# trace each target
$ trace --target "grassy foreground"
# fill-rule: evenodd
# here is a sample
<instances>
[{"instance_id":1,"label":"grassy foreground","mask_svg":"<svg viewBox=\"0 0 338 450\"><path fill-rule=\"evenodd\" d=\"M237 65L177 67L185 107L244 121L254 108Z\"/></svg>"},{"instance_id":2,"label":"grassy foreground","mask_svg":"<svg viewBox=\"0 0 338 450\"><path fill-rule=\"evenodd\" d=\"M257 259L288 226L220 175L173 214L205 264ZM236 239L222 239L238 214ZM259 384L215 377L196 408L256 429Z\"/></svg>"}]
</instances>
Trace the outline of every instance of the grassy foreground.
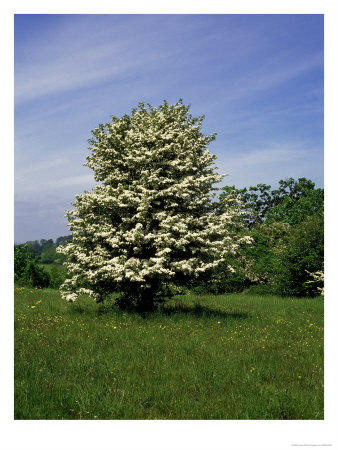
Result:
<instances>
[{"instance_id":1,"label":"grassy foreground","mask_svg":"<svg viewBox=\"0 0 338 450\"><path fill-rule=\"evenodd\" d=\"M73 304L64 303L57 290L44 289L15 288L15 419L277 419L323 419L323 298L305 299L242 295L204 296L180 296L169 302L165 311L143 317L130 313L123 313L107 307L100 307L86 297Z\"/></svg>"}]
</instances>

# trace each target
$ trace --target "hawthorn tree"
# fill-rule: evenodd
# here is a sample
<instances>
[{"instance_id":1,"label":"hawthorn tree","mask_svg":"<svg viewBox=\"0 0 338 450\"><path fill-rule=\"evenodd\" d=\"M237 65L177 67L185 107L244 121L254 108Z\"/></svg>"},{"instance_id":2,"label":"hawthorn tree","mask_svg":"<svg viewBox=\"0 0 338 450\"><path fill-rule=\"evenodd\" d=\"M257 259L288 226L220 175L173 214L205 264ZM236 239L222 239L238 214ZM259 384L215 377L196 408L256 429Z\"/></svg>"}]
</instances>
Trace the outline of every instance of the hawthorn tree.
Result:
<instances>
[{"instance_id":1,"label":"hawthorn tree","mask_svg":"<svg viewBox=\"0 0 338 450\"><path fill-rule=\"evenodd\" d=\"M141 310L151 310L169 294L168 287L171 283L180 283L192 277L196 278L209 272L225 261L228 254L234 254L242 242L251 239L245 236L235 238L231 230L240 213L233 199L229 198L229 208L220 214L216 208L214 184L220 182L223 177L217 173L214 164L215 156L206 148L216 135L206 136L200 131L204 117L194 118L189 114L189 109L181 101L171 106L166 101L157 108L141 103L128 115L118 118L113 116L110 123L99 125L92 133L94 138L89 141L91 153L85 165L93 169L98 184L92 191L76 196L75 209L67 212L69 227L73 234L73 241L57 250L65 255L69 277L61 287L61 294L67 301L74 301L81 294L87 294L100 303L114 290L121 293L116 302L120 307Z\"/></svg>"}]
</instances>

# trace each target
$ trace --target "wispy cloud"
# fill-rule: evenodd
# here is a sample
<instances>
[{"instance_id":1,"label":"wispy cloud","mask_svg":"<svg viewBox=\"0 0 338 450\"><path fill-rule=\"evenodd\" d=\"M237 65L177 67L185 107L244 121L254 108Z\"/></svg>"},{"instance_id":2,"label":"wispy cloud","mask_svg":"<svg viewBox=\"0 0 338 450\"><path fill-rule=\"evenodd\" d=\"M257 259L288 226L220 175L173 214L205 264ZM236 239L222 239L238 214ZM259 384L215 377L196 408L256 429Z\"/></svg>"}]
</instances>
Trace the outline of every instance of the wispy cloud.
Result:
<instances>
[{"instance_id":1,"label":"wispy cloud","mask_svg":"<svg viewBox=\"0 0 338 450\"><path fill-rule=\"evenodd\" d=\"M260 96L267 97L270 91L284 85L300 76L317 69L321 69L323 64L323 54L319 52L310 58L294 62L290 64L287 59L282 64L279 58L279 63L271 64L271 62L265 66L257 68L254 66L249 68L244 72L240 73L235 77L225 79L221 87L219 85L218 96L210 100L206 99L201 106L211 112L230 107L238 108L238 102L241 101L241 107L243 107L243 99L246 104L254 96Z\"/></svg>"},{"instance_id":2,"label":"wispy cloud","mask_svg":"<svg viewBox=\"0 0 338 450\"><path fill-rule=\"evenodd\" d=\"M206 133L216 131L218 135L210 150L217 154L220 171L230 173L223 183L245 186L262 182L273 184L285 176L306 176L322 184L323 108L323 52L321 19L315 16L289 15L62 15L20 16L16 22L15 45L15 189L18 236L34 235L34 223L41 236L43 222L46 229L65 230L64 218L58 218L78 193L93 186L94 176L84 165L91 130L114 114L118 116L128 113L140 100L157 105L165 99L173 103L182 97L185 103L191 103L192 115L206 114L204 129Z\"/></svg>"},{"instance_id":3,"label":"wispy cloud","mask_svg":"<svg viewBox=\"0 0 338 450\"><path fill-rule=\"evenodd\" d=\"M173 58L181 53L182 49L164 45L163 38L170 28L170 23L159 17L157 24L146 16L138 18L132 16L113 26L105 23L101 29L93 18L82 18L77 25L65 26L60 34L52 32L46 43L38 42L38 51L33 56L32 60L28 65L18 61L16 70L15 83L15 96L17 104L49 95L76 89L82 89L109 80L109 82L120 81L127 77L138 72L144 72L144 68L149 67L155 70L169 59ZM193 29L192 24L185 28L185 34Z\"/></svg>"},{"instance_id":4,"label":"wispy cloud","mask_svg":"<svg viewBox=\"0 0 338 450\"><path fill-rule=\"evenodd\" d=\"M263 148L250 151L230 157L221 159L222 166L226 168L227 177L224 179L223 184L235 185L238 187L246 187L260 183L276 185L280 179L284 179L290 177L298 178L306 176L317 182L318 175L323 169L323 159L321 153L314 149L304 148L304 146L290 146L280 147L271 146L267 148Z\"/></svg>"},{"instance_id":5,"label":"wispy cloud","mask_svg":"<svg viewBox=\"0 0 338 450\"><path fill-rule=\"evenodd\" d=\"M73 197L75 193L82 193L84 189L90 189L94 184L94 175L90 170L82 165L74 163L71 157L61 156L55 156L38 162L36 162L33 166L25 164L19 164L15 171L16 184L15 189L15 196L18 201L28 201L33 197L40 201L46 197L53 198Z\"/></svg>"}]
</instances>

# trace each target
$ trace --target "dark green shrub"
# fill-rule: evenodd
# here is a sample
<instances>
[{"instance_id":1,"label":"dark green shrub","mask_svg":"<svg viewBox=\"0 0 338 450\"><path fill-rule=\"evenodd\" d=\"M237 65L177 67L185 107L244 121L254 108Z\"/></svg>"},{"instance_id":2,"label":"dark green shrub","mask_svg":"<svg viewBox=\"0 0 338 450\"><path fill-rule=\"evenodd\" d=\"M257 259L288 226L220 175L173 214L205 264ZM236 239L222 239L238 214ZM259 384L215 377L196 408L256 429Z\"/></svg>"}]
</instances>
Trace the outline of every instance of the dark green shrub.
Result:
<instances>
[{"instance_id":1,"label":"dark green shrub","mask_svg":"<svg viewBox=\"0 0 338 450\"><path fill-rule=\"evenodd\" d=\"M293 227L292 232L279 256L279 272L276 280L279 293L286 296L313 296L318 295L318 288L320 283L313 282L313 279L310 274L323 270L324 264L324 224L323 215L309 217L300 225Z\"/></svg>"},{"instance_id":2,"label":"dark green shrub","mask_svg":"<svg viewBox=\"0 0 338 450\"><path fill-rule=\"evenodd\" d=\"M246 250L246 256L249 262L248 267L249 265L248 275L253 285L270 285L273 291L276 280L276 276L280 271L281 260L280 256L292 231L292 229L290 225L286 223L280 223L276 222L271 224L263 224L252 230L251 235L253 242Z\"/></svg>"},{"instance_id":3,"label":"dark green shrub","mask_svg":"<svg viewBox=\"0 0 338 450\"><path fill-rule=\"evenodd\" d=\"M66 268L63 266L53 265L50 270L49 272L50 278L50 287L56 289L58 289L65 280L66 278Z\"/></svg>"},{"instance_id":4,"label":"dark green shrub","mask_svg":"<svg viewBox=\"0 0 338 450\"><path fill-rule=\"evenodd\" d=\"M41 288L45 288L49 287L50 283L50 277L48 273L38 264L37 259L29 259L27 263L23 273L20 279L20 283L27 286Z\"/></svg>"},{"instance_id":5,"label":"dark green shrub","mask_svg":"<svg viewBox=\"0 0 338 450\"><path fill-rule=\"evenodd\" d=\"M24 272L27 262L32 260L32 256L27 253L27 244L23 245L15 245L14 248L14 280L17 281L21 278Z\"/></svg>"},{"instance_id":6,"label":"dark green shrub","mask_svg":"<svg viewBox=\"0 0 338 450\"><path fill-rule=\"evenodd\" d=\"M243 255L237 255L237 257L230 258L227 265L226 262L210 273L207 273L195 280L191 280L186 286L188 290L198 295L203 294L213 294L217 295L219 294L241 292L250 284L250 282L245 273L246 270L243 263ZM232 270L229 269L229 264L232 268Z\"/></svg>"}]
</instances>

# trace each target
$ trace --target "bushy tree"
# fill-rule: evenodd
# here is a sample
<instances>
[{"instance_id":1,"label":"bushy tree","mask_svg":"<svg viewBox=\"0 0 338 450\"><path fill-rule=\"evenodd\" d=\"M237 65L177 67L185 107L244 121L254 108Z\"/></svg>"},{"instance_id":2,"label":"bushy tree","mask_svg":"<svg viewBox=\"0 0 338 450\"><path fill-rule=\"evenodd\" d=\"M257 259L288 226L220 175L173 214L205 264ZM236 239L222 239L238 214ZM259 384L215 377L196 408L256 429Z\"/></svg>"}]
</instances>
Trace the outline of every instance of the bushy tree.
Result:
<instances>
[{"instance_id":1,"label":"bushy tree","mask_svg":"<svg viewBox=\"0 0 338 450\"><path fill-rule=\"evenodd\" d=\"M50 277L48 273L41 267L39 265L36 259L30 259L27 263L24 271L20 280L21 283L26 286L41 288L45 288L49 287L50 283Z\"/></svg>"},{"instance_id":2,"label":"bushy tree","mask_svg":"<svg viewBox=\"0 0 338 450\"><path fill-rule=\"evenodd\" d=\"M34 257L40 257L42 251L42 247L38 241L36 240L34 241L30 241L26 242L27 246L27 252L30 254Z\"/></svg>"},{"instance_id":3,"label":"bushy tree","mask_svg":"<svg viewBox=\"0 0 338 450\"><path fill-rule=\"evenodd\" d=\"M53 246L47 246L42 252L40 256L40 259L41 263L46 264L50 264L54 262L57 258L56 248Z\"/></svg>"},{"instance_id":4,"label":"bushy tree","mask_svg":"<svg viewBox=\"0 0 338 450\"><path fill-rule=\"evenodd\" d=\"M226 197L230 194L237 194L242 199L244 216L248 227L252 229L266 222L268 223L281 222L295 225L300 223L309 216L315 216L321 214L324 209L324 189L320 188L315 188L315 183L308 179L300 177L297 181L291 178L279 181L279 186L276 190L271 190L271 186L262 183L247 188L239 189L234 186L226 186L222 188L223 192L220 197Z\"/></svg>"},{"instance_id":5,"label":"bushy tree","mask_svg":"<svg viewBox=\"0 0 338 450\"><path fill-rule=\"evenodd\" d=\"M49 274L38 264L38 257L34 258L32 256L27 250L28 244L23 245L14 245L14 280L20 284L28 286L44 288L49 286L50 280Z\"/></svg>"},{"instance_id":6,"label":"bushy tree","mask_svg":"<svg viewBox=\"0 0 338 450\"><path fill-rule=\"evenodd\" d=\"M26 244L24 245L15 245L14 248L14 280L17 281L21 278L24 272L27 262L31 260L32 259L31 255L27 253L27 249L28 245Z\"/></svg>"},{"instance_id":7,"label":"bushy tree","mask_svg":"<svg viewBox=\"0 0 338 450\"><path fill-rule=\"evenodd\" d=\"M220 213L216 210L213 185L222 179L214 166L214 157L207 148L215 135L205 136L201 131L203 117L193 118L189 113L189 109L180 101L173 106L165 102L157 108L142 103L129 114L119 118L113 116L111 122L96 128L90 141L92 154L87 158L86 165L94 170L97 185L92 191L76 196L75 209L67 213L74 241L57 250L65 255L69 277L61 287L61 295L69 301L73 301L82 293L87 293L99 302L115 289L122 293L117 302L121 307L134 307L140 310L151 309L168 294L167 288L170 282L181 284L190 278L196 278L214 269L226 260L227 255L236 251L241 242L247 240L246 235L235 239L228 230L239 214L237 209L229 207L227 211Z\"/></svg>"},{"instance_id":8,"label":"bushy tree","mask_svg":"<svg viewBox=\"0 0 338 450\"><path fill-rule=\"evenodd\" d=\"M60 264L61 265L52 265L52 266L49 272L50 280L50 287L55 289L59 289L62 283L65 281L66 277L66 272L65 267Z\"/></svg>"},{"instance_id":9,"label":"bushy tree","mask_svg":"<svg viewBox=\"0 0 338 450\"><path fill-rule=\"evenodd\" d=\"M279 189L272 191L272 207L266 211L266 223L283 222L292 225L296 225L300 224L309 217L322 215L324 211L324 189L320 188L315 188L315 183L308 179L304 178L299 178L297 182L292 178L279 181Z\"/></svg>"},{"instance_id":10,"label":"bushy tree","mask_svg":"<svg viewBox=\"0 0 338 450\"><path fill-rule=\"evenodd\" d=\"M292 228L289 223L277 222L269 224L262 224L256 227L251 231L251 235L253 242L251 246L247 248L246 257L250 262L248 265L247 276L255 288L253 291L258 293L263 292L274 294L279 294L279 283L280 275L283 265L282 257L291 233L292 233ZM266 288L261 289L262 285ZM258 284L259 288L256 288Z\"/></svg>"},{"instance_id":11,"label":"bushy tree","mask_svg":"<svg viewBox=\"0 0 338 450\"><path fill-rule=\"evenodd\" d=\"M280 269L278 275L278 289L280 294L294 296L312 296L317 295L323 287L324 259L324 219L322 214L317 216L310 216L302 223L294 227L287 240L284 249L279 253ZM322 276L315 276L321 274Z\"/></svg>"},{"instance_id":12,"label":"bushy tree","mask_svg":"<svg viewBox=\"0 0 338 450\"><path fill-rule=\"evenodd\" d=\"M315 183L305 178L300 178L296 181L292 177L279 181L279 187L273 191L269 185L261 184L237 190L235 186L225 186L222 190L220 208L223 200L235 195L241 199L243 216L253 242L251 246L245 248L244 259L247 264L245 275L254 285L265 286L267 292L285 295L313 295L323 287L322 275L323 267L323 246L324 230L319 226L323 222L324 200L324 189L315 188ZM243 282L242 287L247 287Z\"/></svg>"}]
</instances>

